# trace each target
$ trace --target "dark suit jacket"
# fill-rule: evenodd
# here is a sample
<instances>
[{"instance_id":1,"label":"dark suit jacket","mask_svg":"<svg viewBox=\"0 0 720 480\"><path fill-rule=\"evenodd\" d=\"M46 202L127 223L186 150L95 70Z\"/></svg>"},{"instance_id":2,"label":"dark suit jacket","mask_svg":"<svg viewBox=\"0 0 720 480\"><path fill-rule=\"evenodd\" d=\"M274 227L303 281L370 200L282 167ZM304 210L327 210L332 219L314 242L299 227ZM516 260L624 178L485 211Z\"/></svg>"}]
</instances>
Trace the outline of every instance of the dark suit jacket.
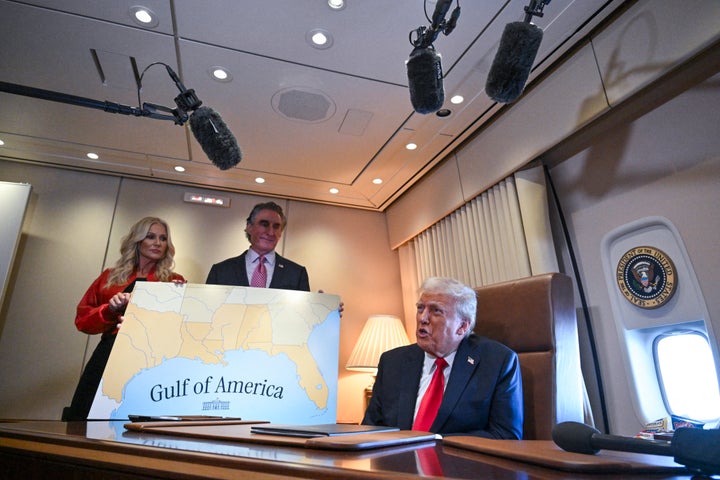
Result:
<instances>
[{"instance_id":1,"label":"dark suit jacket","mask_svg":"<svg viewBox=\"0 0 720 480\"><path fill-rule=\"evenodd\" d=\"M276 263L271 282L268 288L308 291L310 291L308 272L305 267L276 254ZM206 280L206 284L212 284L238 286L249 286L245 261L246 251L240 255L223 261L212 266Z\"/></svg>"},{"instance_id":2,"label":"dark suit jacket","mask_svg":"<svg viewBox=\"0 0 720 480\"><path fill-rule=\"evenodd\" d=\"M460 343L437 416L430 430L443 435L461 434L503 439L522 439L523 403L521 374L517 354L505 346L487 338L471 334ZM414 411L424 358L424 352L416 343L386 352L381 356L372 397L363 420L362 424L394 426L407 430L412 428Z\"/></svg>"}]
</instances>

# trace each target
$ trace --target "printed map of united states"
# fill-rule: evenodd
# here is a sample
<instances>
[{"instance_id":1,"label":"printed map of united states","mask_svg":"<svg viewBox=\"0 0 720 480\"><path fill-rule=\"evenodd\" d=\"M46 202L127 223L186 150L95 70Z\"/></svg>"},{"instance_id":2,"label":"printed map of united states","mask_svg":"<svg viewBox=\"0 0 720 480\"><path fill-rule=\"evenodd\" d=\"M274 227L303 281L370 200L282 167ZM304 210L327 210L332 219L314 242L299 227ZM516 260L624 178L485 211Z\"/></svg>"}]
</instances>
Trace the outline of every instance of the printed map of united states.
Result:
<instances>
[{"instance_id":1,"label":"printed map of united states","mask_svg":"<svg viewBox=\"0 0 720 480\"><path fill-rule=\"evenodd\" d=\"M137 414L168 414L171 409L183 408L182 414L208 414L207 405L219 405L226 410L222 415L242 416L250 409L254 418L287 421L277 409L307 410L309 424L324 416L334 416L337 391L337 365L339 338L339 297L328 294L229 286L141 282L136 285L92 408L90 418L123 418L132 407ZM306 398L298 402L298 394ZM292 417L294 424L302 421Z\"/></svg>"}]
</instances>

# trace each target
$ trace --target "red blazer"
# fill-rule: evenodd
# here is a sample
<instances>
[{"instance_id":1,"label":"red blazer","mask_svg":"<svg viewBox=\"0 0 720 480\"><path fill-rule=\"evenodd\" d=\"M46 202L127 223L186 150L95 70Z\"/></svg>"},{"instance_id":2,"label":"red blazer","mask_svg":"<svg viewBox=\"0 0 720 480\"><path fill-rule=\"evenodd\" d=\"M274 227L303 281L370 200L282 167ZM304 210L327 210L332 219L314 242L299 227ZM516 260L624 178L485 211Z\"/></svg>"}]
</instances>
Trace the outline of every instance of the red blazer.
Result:
<instances>
[{"instance_id":1,"label":"red blazer","mask_svg":"<svg viewBox=\"0 0 720 480\"><path fill-rule=\"evenodd\" d=\"M78 330L87 334L94 334L113 335L117 333L118 314L110 310L108 302L114 295L123 291L131 283L138 278L134 272L125 284L106 287L107 281L112 269L106 269L101 274L90 286L78 304L75 324ZM170 281L186 281L181 274L174 273ZM147 276L146 281L157 281L154 269Z\"/></svg>"}]
</instances>

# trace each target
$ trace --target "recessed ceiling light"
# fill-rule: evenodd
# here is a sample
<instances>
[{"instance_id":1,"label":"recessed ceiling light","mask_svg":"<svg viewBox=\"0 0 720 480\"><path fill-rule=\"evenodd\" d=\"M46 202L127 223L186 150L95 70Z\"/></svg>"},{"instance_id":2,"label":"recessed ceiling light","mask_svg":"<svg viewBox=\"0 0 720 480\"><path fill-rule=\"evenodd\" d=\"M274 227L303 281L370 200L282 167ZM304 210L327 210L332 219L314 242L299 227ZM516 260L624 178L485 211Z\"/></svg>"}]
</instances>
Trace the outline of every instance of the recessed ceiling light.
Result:
<instances>
[{"instance_id":1,"label":"recessed ceiling light","mask_svg":"<svg viewBox=\"0 0 720 480\"><path fill-rule=\"evenodd\" d=\"M174 167L174 170L178 172L184 172L186 170L183 166L179 166L179 165Z\"/></svg>"},{"instance_id":2,"label":"recessed ceiling light","mask_svg":"<svg viewBox=\"0 0 720 480\"><path fill-rule=\"evenodd\" d=\"M345 1L343 0L328 0L328 4L331 9L336 10L340 10L344 8L345 8Z\"/></svg>"},{"instance_id":3,"label":"recessed ceiling light","mask_svg":"<svg viewBox=\"0 0 720 480\"><path fill-rule=\"evenodd\" d=\"M461 95L454 95L450 100L451 103L455 104L459 104L463 102L464 101L464 97Z\"/></svg>"},{"instance_id":4,"label":"recessed ceiling light","mask_svg":"<svg viewBox=\"0 0 720 480\"><path fill-rule=\"evenodd\" d=\"M138 5L130 8L129 12L131 17L135 23L143 27L154 28L159 24L159 20L156 14L152 10L148 8L143 6Z\"/></svg>"},{"instance_id":5,"label":"recessed ceiling light","mask_svg":"<svg viewBox=\"0 0 720 480\"><path fill-rule=\"evenodd\" d=\"M255 177L255 182L259 184L265 183L265 179L262 177L257 177L256 179Z\"/></svg>"},{"instance_id":6,"label":"recessed ceiling light","mask_svg":"<svg viewBox=\"0 0 720 480\"><path fill-rule=\"evenodd\" d=\"M372 183L377 185L382 184L383 180L380 178L376 178L372 180Z\"/></svg>"},{"instance_id":7,"label":"recessed ceiling light","mask_svg":"<svg viewBox=\"0 0 720 480\"><path fill-rule=\"evenodd\" d=\"M404 147L408 150L415 150L417 148L417 144L413 143L409 143Z\"/></svg>"},{"instance_id":8,"label":"recessed ceiling light","mask_svg":"<svg viewBox=\"0 0 720 480\"><path fill-rule=\"evenodd\" d=\"M0 140L0 146L4 145L4 141Z\"/></svg>"},{"instance_id":9,"label":"recessed ceiling light","mask_svg":"<svg viewBox=\"0 0 720 480\"><path fill-rule=\"evenodd\" d=\"M333 38L331 34L326 30L319 28L314 29L310 30L306 33L306 40L309 44L315 48L320 49L325 49L330 48L333 44Z\"/></svg>"},{"instance_id":10,"label":"recessed ceiling light","mask_svg":"<svg viewBox=\"0 0 720 480\"><path fill-rule=\"evenodd\" d=\"M232 74L225 67L219 66L213 66L207 71L214 80L225 83L230 82L233 80Z\"/></svg>"},{"instance_id":11,"label":"recessed ceiling light","mask_svg":"<svg viewBox=\"0 0 720 480\"><path fill-rule=\"evenodd\" d=\"M329 191L331 194L335 194L339 193L339 190L338 189L333 187L334 188L330 188Z\"/></svg>"},{"instance_id":12,"label":"recessed ceiling light","mask_svg":"<svg viewBox=\"0 0 720 480\"><path fill-rule=\"evenodd\" d=\"M99 159L99 155L95 153L91 152L88 152L86 156L91 159L95 160Z\"/></svg>"},{"instance_id":13,"label":"recessed ceiling light","mask_svg":"<svg viewBox=\"0 0 720 480\"><path fill-rule=\"evenodd\" d=\"M441 109L436 112L436 116L441 117L446 117L451 115L452 111L448 109Z\"/></svg>"}]
</instances>

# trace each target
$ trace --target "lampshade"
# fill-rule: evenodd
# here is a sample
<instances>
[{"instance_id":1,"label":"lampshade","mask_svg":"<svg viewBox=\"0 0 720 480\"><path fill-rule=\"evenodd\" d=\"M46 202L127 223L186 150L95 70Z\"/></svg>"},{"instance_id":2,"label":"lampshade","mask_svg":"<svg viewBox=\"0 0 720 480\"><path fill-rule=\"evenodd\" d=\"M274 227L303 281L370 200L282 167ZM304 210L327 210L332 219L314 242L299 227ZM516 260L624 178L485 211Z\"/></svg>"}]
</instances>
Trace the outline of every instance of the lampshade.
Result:
<instances>
[{"instance_id":1,"label":"lampshade","mask_svg":"<svg viewBox=\"0 0 720 480\"><path fill-rule=\"evenodd\" d=\"M371 315L368 319L346 365L347 369L375 374L381 354L396 347L406 345L410 343L404 327L400 319L393 315Z\"/></svg>"}]
</instances>

